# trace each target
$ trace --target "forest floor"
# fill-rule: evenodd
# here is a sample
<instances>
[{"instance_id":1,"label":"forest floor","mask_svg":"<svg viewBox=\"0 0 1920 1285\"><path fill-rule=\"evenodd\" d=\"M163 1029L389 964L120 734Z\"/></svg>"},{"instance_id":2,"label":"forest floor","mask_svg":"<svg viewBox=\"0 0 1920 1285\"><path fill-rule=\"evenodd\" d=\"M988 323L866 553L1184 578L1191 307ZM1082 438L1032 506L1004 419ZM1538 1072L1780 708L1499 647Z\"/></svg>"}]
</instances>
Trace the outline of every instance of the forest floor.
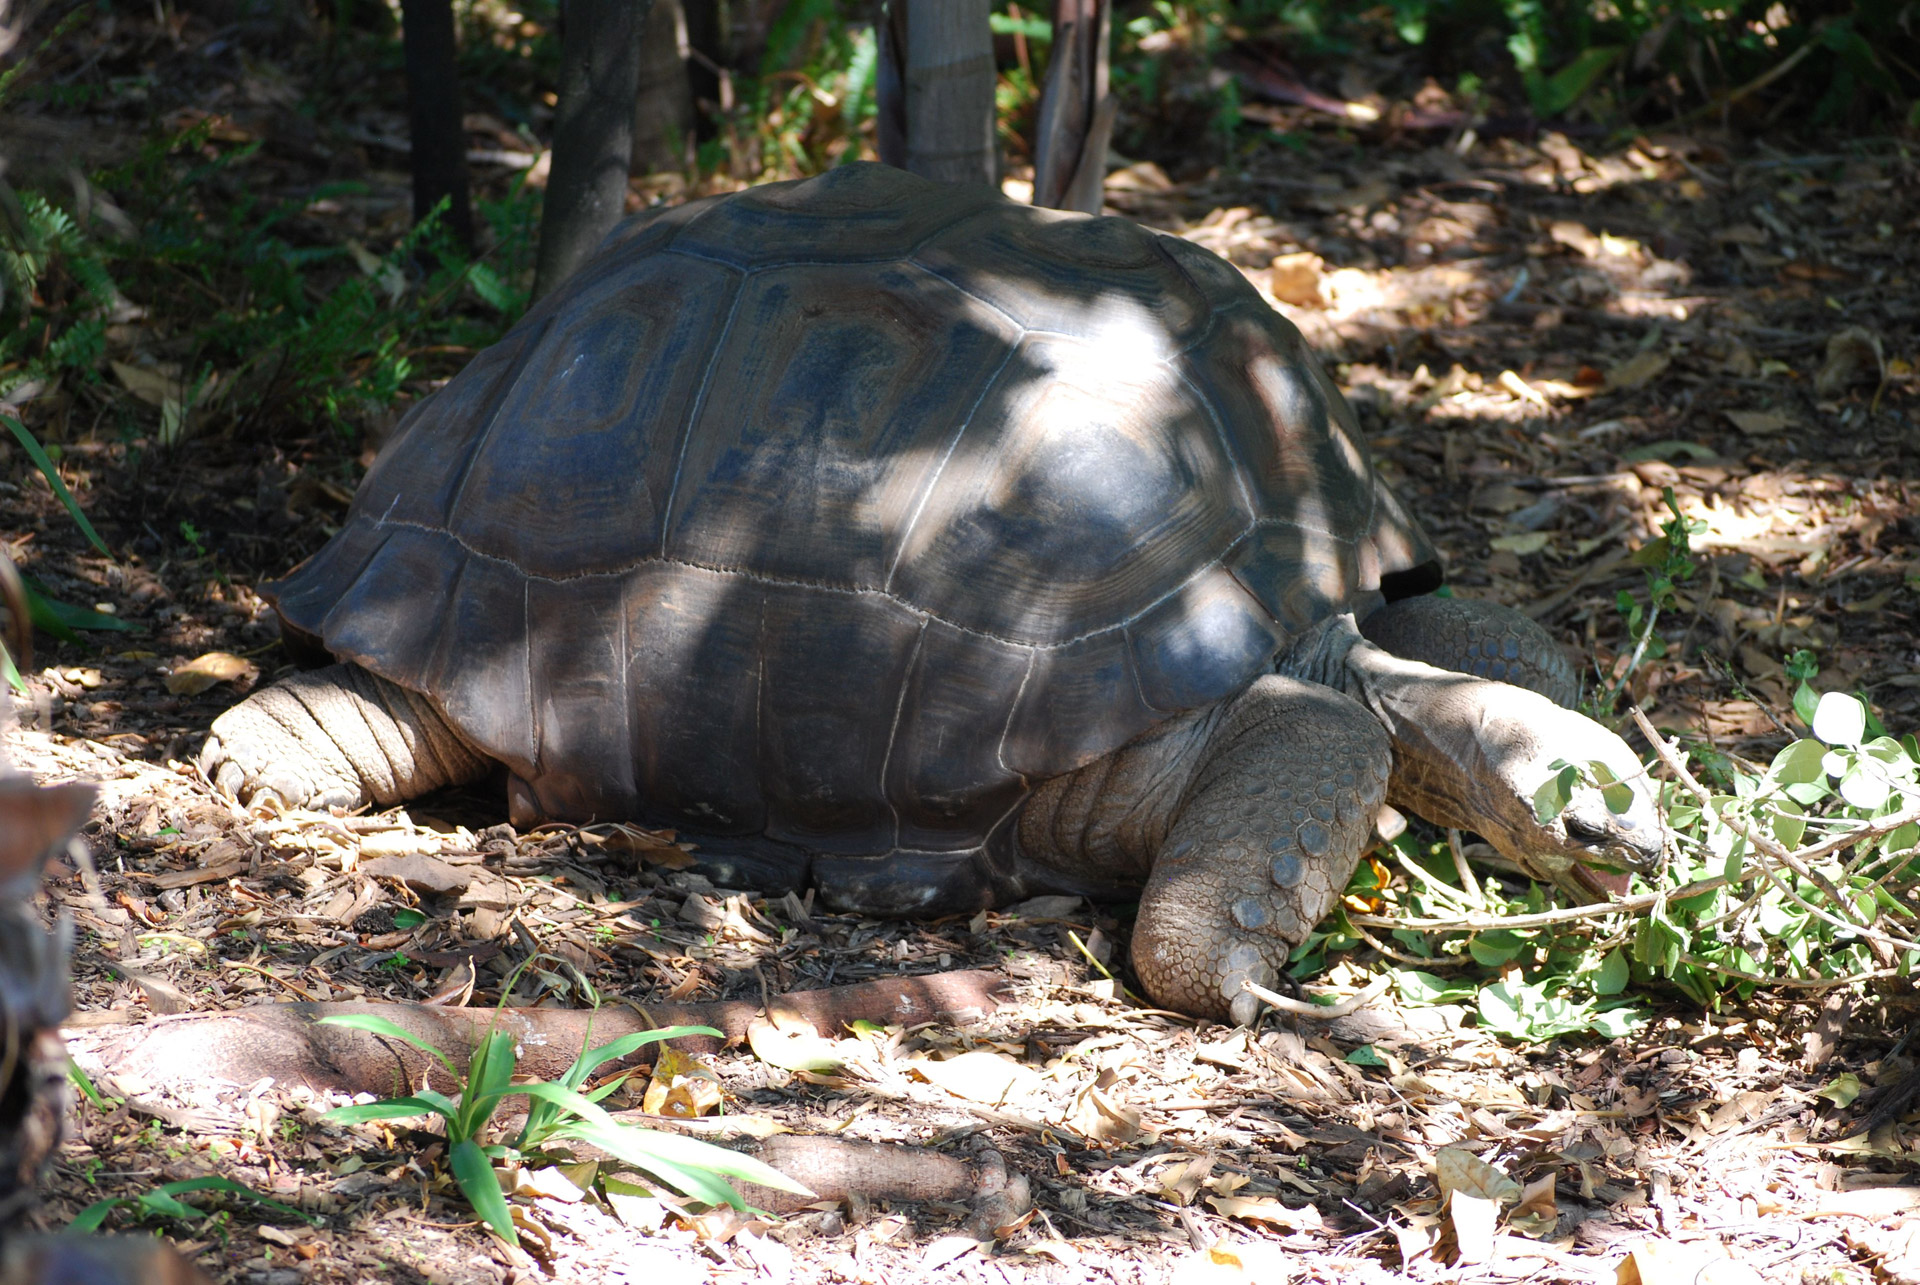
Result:
<instances>
[{"instance_id":1,"label":"forest floor","mask_svg":"<svg viewBox=\"0 0 1920 1285\"><path fill-rule=\"evenodd\" d=\"M319 1124L325 1098L292 1084L102 1082L112 1106L77 1105L40 1219L55 1228L91 1202L214 1173L314 1214L314 1221L219 1200L198 1220L153 1220L219 1281L788 1280L1271 1280L1920 1281L1912 1128L1887 1111L1860 1137L1820 1090L1849 1073L1889 1099L1920 1053L1904 1047L1911 987L1838 998L1771 989L1714 1013L1656 993L1654 1020L1633 1035L1514 1045L1477 1028L1468 1007L1410 1007L1386 995L1343 1020L1230 1030L1141 1007L1096 961L1125 977L1125 927L1114 908L1061 899L935 924L872 921L704 884L667 845L621 833L511 832L500 796L470 790L376 817L239 817L190 767L211 718L289 665L257 586L314 551L337 525L372 449L343 435L277 428L159 445L151 390L124 374L19 406L116 556L91 553L22 453L0 452L0 541L47 592L135 626L79 646L43 637L6 753L42 779L93 779L102 797L83 836L98 876L56 864L48 901L76 920L74 1041L82 1056L124 1023L287 1000L414 1000L490 990L537 949L519 995L579 1004L580 980L639 1003L767 996L896 975L987 968L1007 979L1002 1003L981 1021L827 1032L841 1071L794 1071L739 1045L701 1058L742 1132L780 1128L968 1153L990 1144L1030 1185L1035 1211L985 1246L958 1235L967 1206L856 1197L778 1220L684 1214L656 1199L605 1200L530 1179L518 1252L480 1228L420 1132ZM1645 592L1633 555L1665 518L1663 489L1707 525L1661 656L1632 676L1632 696L1661 724L1761 761L1788 738L1791 652L1815 652L1823 686L1866 691L1894 733L1920 728L1915 591L1920 582L1920 172L1910 142L1866 136L1750 139L1701 128L1608 141L1351 130L1285 106L1266 110L1276 139L1193 174L1137 161L1109 176L1110 207L1227 255L1303 329L1360 412L1378 463L1444 550L1455 585L1535 614L1589 667L1611 672L1626 638L1615 596ZM393 237L408 207L392 111L319 124L292 111L286 76L186 21L148 56L197 68L178 106L217 111L227 135L262 140L248 181L284 195L347 176L365 185L353 201L315 200L304 235L337 243ZM113 103L55 109L43 101L14 109L15 132L98 165L117 158ZM1450 1184L1496 1196L1502 1173L1526 1192L1495 1224L1499 1201L1437 1201L1434 1169L1487 1163ZM108 358L136 368L165 338L160 316L111 332ZM1336 994L1360 989L1380 960L1360 950L1322 979ZM475 116L475 149L513 145Z\"/></svg>"}]
</instances>

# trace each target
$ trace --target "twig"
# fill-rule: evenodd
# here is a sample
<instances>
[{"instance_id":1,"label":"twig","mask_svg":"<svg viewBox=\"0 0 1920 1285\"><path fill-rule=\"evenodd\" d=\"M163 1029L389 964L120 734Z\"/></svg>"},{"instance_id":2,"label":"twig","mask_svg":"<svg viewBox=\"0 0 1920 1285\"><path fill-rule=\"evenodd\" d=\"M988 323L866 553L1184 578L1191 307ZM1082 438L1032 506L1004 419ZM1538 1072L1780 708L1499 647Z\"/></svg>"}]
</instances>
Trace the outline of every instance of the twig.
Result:
<instances>
[{"instance_id":1,"label":"twig","mask_svg":"<svg viewBox=\"0 0 1920 1285\"><path fill-rule=\"evenodd\" d=\"M1859 973L1828 977L1807 978L1761 975L1714 963L1682 951L1677 957L1679 961L1698 968L1737 979L1772 986L1825 989L1889 977L1910 975L1909 971L1896 966Z\"/></svg>"},{"instance_id":2,"label":"twig","mask_svg":"<svg viewBox=\"0 0 1920 1285\"><path fill-rule=\"evenodd\" d=\"M1325 1020L1332 1020L1351 1015L1383 994L1392 981L1391 977L1383 976L1363 990L1344 1000L1331 1005L1321 1005L1284 996L1249 980L1242 983L1244 990L1254 995L1271 1008L1296 1016Z\"/></svg>"},{"instance_id":3,"label":"twig","mask_svg":"<svg viewBox=\"0 0 1920 1285\"><path fill-rule=\"evenodd\" d=\"M1802 858L1742 820L1714 812L1721 824L1753 845L1762 854L1813 883L1838 906L1851 907L1851 902L1824 876L1808 867ZM1779 877L1771 864L1755 863L1759 873L1802 909L1832 925L1903 951L1920 951L1920 942L1901 938L1812 904ZM1661 760L1697 800L1703 809L1712 812L1712 796L1677 758L1672 745L1663 737L1637 706L1629 712ZM1837 850L1855 839L1851 836L1827 851Z\"/></svg>"},{"instance_id":4,"label":"twig","mask_svg":"<svg viewBox=\"0 0 1920 1285\"><path fill-rule=\"evenodd\" d=\"M1459 878L1472 904L1477 908L1485 909L1484 894L1465 857L1461 842L1460 831L1456 828L1448 828L1447 833L1448 846Z\"/></svg>"}]
</instances>

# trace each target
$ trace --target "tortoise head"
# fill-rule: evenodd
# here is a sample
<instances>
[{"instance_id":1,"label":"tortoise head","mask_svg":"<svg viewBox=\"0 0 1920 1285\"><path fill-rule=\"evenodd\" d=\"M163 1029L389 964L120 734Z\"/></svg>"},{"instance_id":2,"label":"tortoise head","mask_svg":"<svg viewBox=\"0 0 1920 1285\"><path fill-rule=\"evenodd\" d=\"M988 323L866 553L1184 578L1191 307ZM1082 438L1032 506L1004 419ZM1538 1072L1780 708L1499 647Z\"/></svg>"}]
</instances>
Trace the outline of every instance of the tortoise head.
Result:
<instances>
[{"instance_id":1,"label":"tortoise head","mask_svg":"<svg viewBox=\"0 0 1920 1285\"><path fill-rule=\"evenodd\" d=\"M1625 873L1657 870L1669 843L1651 779L1624 740L1595 721L1520 687L1389 661L1409 681L1390 685L1391 699L1369 701L1383 715L1395 745L1395 763L1390 799L1437 823L1476 832L1532 876L1590 900L1625 889ZM1556 779L1565 783L1564 793L1545 789Z\"/></svg>"},{"instance_id":2,"label":"tortoise head","mask_svg":"<svg viewBox=\"0 0 1920 1285\"><path fill-rule=\"evenodd\" d=\"M1587 717L1521 689L1507 687L1491 701L1475 742L1484 764L1478 781L1487 798L1473 827L1530 875L1589 899L1603 899L1607 892L1624 892L1627 873L1651 873L1661 867L1669 838L1657 805L1656 791L1642 764L1619 736Z\"/></svg>"}]
</instances>

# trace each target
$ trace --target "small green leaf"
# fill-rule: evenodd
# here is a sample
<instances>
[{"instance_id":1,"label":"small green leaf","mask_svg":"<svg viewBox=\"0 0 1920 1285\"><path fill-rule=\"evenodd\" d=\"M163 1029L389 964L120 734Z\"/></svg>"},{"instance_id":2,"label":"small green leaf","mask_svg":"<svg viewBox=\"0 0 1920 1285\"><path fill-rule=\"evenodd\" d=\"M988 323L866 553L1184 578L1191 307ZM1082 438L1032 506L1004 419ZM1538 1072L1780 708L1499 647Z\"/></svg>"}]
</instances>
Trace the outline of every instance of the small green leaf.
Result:
<instances>
[{"instance_id":1,"label":"small green leaf","mask_svg":"<svg viewBox=\"0 0 1920 1285\"><path fill-rule=\"evenodd\" d=\"M1776 754L1767 774L1774 780L1784 785L1798 784L1825 780L1825 771L1821 761L1826 749L1819 741L1803 738L1792 742Z\"/></svg>"},{"instance_id":2,"label":"small green leaf","mask_svg":"<svg viewBox=\"0 0 1920 1285\"><path fill-rule=\"evenodd\" d=\"M1602 796L1608 810L1615 815L1623 815L1633 807L1634 795L1630 786L1617 782L1603 787Z\"/></svg>"},{"instance_id":3,"label":"small green leaf","mask_svg":"<svg viewBox=\"0 0 1920 1285\"><path fill-rule=\"evenodd\" d=\"M1796 714L1804 723L1811 727L1820 699L1820 694L1815 691L1803 680L1796 688L1793 698L1793 707Z\"/></svg>"},{"instance_id":4,"label":"small green leaf","mask_svg":"<svg viewBox=\"0 0 1920 1285\"><path fill-rule=\"evenodd\" d=\"M1592 988L1595 994L1608 996L1620 994L1629 983L1631 972L1630 965L1624 953L1618 949L1610 951L1594 974Z\"/></svg>"},{"instance_id":5,"label":"small green leaf","mask_svg":"<svg viewBox=\"0 0 1920 1285\"><path fill-rule=\"evenodd\" d=\"M1891 794L1891 787L1882 770L1867 760L1855 765L1839 782L1839 793L1848 804L1868 812L1876 811L1886 804Z\"/></svg>"},{"instance_id":6,"label":"small green leaf","mask_svg":"<svg viewBox=\"0 0 1920 1285\"><path fill-rule=\"evenodd\" d=\"M428 916L420 911L409 908L403 908L393 912L393 922L395 929L400 930L412 929L428 922Z\"/></svg>"},{"instance_id":7,"label":"small green leaf","mask_svg":"<svg viewBox=\"0 0 1920 1285\"><path fill-rule=\"evenodd\" d=\"M1551 821L1561 813L1571 801L1572 791L1579 778L1579 769L1571 764L1559 769L1536 791L1533 802L1537 820L1543 825Z\"/></svg>"},{"instance_id":8,"label":"small green leaf","mask_svg":"<svg viewBox=\"0 0 1920 1285\"><path fill-rule=\"evenodd\" d=\"M1775 801L1776 810L1772 820L1772 829L1775 838L1786 847L1793 848L1798 846L1806 830L1806 821L1803 808L1790 798L1780 798Z\"/></svg>"},{"instance_id":9,"label":"small green leaf","mask_svg":"<svg viewBox=\"0 0 1920 1285\"><path fill-rule=\"evenodd\" d=\"M1468 949L1475 961L1486 967L1499 967L1511 961L1518 956L1528 943L1516 933L1506 930L1497 930L1476 934L1468 944Z\"/></svg>"},{"instance_id":10,"label":"small green leaf","mask_svg":"<svg viewBox=\"0 0 1920 1285\"><path fill-rule=\"evenodd\" d=\"M1860 744L1866 732L1866 707L1856 698L1846 693L1835 691L1820 696L1811 724L1815 737L1831 746L1852 746Z\"/></svg>"},{"instance_id":11,"label":"small green leaf","mask_svg":"<svg viewBox=\"0 0 1920 1285\"><path fill-rule=\"evenodd\" d=\"M1816 1095L1826 1099L1836 1106L1843 1108L1848 1106L1858 1099L1863 1090L1863 1084L1854 1072L1843 1072L1816 1091Z\"/></svg>"}]
</instances>

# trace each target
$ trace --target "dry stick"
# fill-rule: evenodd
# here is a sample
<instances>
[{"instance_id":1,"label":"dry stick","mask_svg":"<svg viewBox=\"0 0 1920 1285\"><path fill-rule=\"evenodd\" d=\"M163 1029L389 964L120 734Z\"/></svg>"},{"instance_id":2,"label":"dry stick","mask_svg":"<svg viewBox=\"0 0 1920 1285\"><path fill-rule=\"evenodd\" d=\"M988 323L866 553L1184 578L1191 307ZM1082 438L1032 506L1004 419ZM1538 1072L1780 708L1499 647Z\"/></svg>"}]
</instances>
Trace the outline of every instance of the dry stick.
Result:
<instances>
[{"instance_id":1,"label":"dry stick","mask_svg":"<svg viewBox=\"0 0 1920 1285\"><path fill-rule=\"evenodd\" d=\"M1477 909L1485 909L1486 903L1484 893L1472 871L1464 853L1460 832L1457 828L1448 828L1447 835L1449 849L1462 886L1471 902Z\"/></svg>"},{"instance_id":2,"label":"dry stick","mask_svg":"<svg viewBox=\"0 0 1920 1285\"><path fill-rule=\"evenodd\" d=\"M1908 971L1896 966L1859 973L1818 978L1773 977L1761 975L1711 962L1682 951L1678 956L1679 961L1694 967L1740 980L1774 986L1810 989L1826 989L1889 977L1910 975Z\"/></svg>"},{"instance_id":3,"label":"dry stick","mask_svg":"<svg viewBox=\"0 0 1920 1285\"><path fill-rule=\"evenodd\" d=\"M1734 818L1718 814L1719 821L1735 834L1750 841L1762 854L1814 883L1839 906L1850 906L1848 899L1823 876L1807 867L1801 858L1770 837ZM1763 862L1758 865L1759 872L1800 908L1830 924L1903 951L1920 951L1920 942L1905 939L1839 915L1809 902L1778 877L1772 866ZM1659 757L1706 810L1712 811L1711 795L1678 759L1671 745L1636 706L1630 713ZM1844 843L1857 841L1875 827L1870 825L1852 833Z\"/></svg>"},{"instance_id":4,"label":"dry stick","mask_svg":"<svg viewBox=\"0 0 1920 1285\"><path fill-rule=\"evenodd\" d=\"M1391 982L1391 977L1383 976L1363 990L1340 1002L1330 1005L1320 1005L1287 997L1249 980L1242 983L1244 990L1254 995L1272 1008L1297 1016L1325 1020L1332 1020L1351 1015L1383 994Z\"/></svg>"}]
</instances>

